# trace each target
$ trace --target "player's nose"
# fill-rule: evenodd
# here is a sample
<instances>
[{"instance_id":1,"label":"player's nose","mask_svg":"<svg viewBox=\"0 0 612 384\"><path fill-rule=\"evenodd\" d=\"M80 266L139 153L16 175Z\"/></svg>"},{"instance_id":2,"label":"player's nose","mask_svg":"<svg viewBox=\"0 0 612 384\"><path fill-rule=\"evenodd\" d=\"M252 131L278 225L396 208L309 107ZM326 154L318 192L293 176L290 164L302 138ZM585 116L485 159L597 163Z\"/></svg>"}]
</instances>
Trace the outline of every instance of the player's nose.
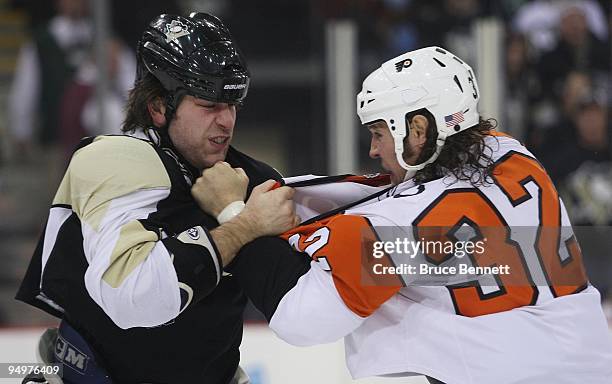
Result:
<instances>
[{"instance_id":1,"label":"player's nose","mask_svg":"<svg viewBox=\"0 0 612 384\"><path fill-rule=\"evenodd\" d=\"M369 157L373 159L377 158L379 157L379 153L378 146L374 143L373 139L372 139L369 151Z\"/></svg>"},{"instance_id":2,"label":"player's nose","mask_svg":"<svg viewBox=\"0 0 612 384\"><path fill-rule=\"evenodd\" d=\"M216 117L216 121L219 126L226 131L230 131L234 128L235 120L235 112L232 108L236 108L228 104L224 104L218 109Z\"/></svg>"}]
</instances>

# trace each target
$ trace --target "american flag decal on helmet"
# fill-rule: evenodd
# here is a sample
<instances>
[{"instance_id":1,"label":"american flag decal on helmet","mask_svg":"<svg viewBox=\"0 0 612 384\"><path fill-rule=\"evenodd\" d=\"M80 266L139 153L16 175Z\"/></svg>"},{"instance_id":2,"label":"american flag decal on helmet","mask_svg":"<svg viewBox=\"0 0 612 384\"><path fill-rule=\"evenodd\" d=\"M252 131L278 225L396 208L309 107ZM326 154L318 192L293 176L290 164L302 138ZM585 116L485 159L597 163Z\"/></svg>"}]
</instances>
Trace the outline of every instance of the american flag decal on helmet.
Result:
<instances>
[{"instance_id":1,"label":"american flag decal on helmet","mask_svg":"<svg viewBox=\"0 0 612 384\"><path fill-rule=\"evenodd\" d=\"M462 122L464 122L464 116L462 112L458 112L444 117L446 124L447 127L452 127Z\"/></svg>"},{"instance_id":2,"label":"american flag decal on helmet","mask_svg":"<svg viewBox=\"0 0 612 384\"><path fill-rule=\"evenodd\" d=\"M412 60L410 59L406 59L396 63L395 66L397 72L401 72L404 68L407 68L411 66L412 64Z\"/></svg>"}]
</instances>

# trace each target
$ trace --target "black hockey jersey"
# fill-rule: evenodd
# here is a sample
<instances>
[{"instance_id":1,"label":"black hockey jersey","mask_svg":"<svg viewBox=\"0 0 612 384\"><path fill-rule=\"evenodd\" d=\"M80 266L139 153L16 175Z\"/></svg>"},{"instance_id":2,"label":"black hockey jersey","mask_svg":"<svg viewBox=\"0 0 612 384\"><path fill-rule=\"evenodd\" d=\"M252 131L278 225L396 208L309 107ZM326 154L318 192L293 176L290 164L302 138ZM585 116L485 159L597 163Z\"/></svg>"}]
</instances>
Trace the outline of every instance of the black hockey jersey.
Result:
<instances>
[{"instance_id":1,"label":"black hockey jersey","mask_svg":"<svg viewBox=\"0 0 612 384\"><path fill-rule=\"evenodd\" d=\"M228 383L236 371L242 334L242 314L246 299L240 287L231 276L223 273L222 264L208 231L218 225L214 218L202 212L190 195L190 188L197 174L156 131L149 129L141 137L105 136L84 139L74 154L53 202L45 231L39 242L17 298L69 322L92 346L115 381L122 383ZM270 178L278 180L280 176L274 169L230 147L226 160L234 167L242 167L250 178L249 190Z\"/></svg>"}]
</instances>

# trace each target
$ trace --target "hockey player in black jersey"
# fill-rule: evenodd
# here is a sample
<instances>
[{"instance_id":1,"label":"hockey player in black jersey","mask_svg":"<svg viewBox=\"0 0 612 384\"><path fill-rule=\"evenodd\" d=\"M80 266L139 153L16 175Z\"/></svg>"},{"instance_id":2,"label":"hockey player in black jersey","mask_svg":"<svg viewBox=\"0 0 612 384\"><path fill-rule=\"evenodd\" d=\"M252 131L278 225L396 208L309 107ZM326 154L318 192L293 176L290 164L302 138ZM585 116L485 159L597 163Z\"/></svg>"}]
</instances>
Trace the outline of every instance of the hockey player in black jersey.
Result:
<instances>
[{"instance_id":1,"label":"hockey player in black jersey","mask_svg":"<svg viewBox=\"0 0 612 384\"><path fill-rule=\"evenodd\" d=\"M47 332L45 339L49 346L47 360L63 364L64 383L200 383L221 384L249 382L238 366L242 327L242 313L246 300L240 286L223 270L242 246L259 236L279 234L297 224L289 188L270 189L280 177L273 168L242 153L230 146L236 120L236 107L246 98L250 77L246 63L230 33L217 17L197 12L188 17L161 15L151 22L139 43L137 80L128 101L124 135L85 138L76 149L51 207L47 224L16 298L61 318L60 330ZM246 200L246 204L232 204L214 217L201 211L192 196L192 190L201 190L203 186L196 182L202 171L218 162L239 172L238 187L220 179L216 188L238 190L238 195L226 194L227 202ZM296 255L293 269L308 268L308 260Z\"/></svg>"}]
</instances>

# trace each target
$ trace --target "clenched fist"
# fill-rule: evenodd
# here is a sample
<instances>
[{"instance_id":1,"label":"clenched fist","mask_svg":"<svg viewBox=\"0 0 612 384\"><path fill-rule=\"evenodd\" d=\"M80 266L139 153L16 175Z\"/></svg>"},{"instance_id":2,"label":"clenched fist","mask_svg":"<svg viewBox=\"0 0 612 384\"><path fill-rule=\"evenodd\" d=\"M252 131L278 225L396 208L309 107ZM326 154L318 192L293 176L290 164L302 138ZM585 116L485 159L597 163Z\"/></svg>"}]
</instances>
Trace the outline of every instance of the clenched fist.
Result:
<instances>
[{"instance_id":1,"label":"clenched fist","mask_svg":"<svg viewBox=\"0 0 612 384\"><path fill-rule=\"evenodd\" d=\"M203 211L215 217L229 204L235 201L244 201L246 194L249 180L248 177L242 168L232 168L227 162L218 162L211 167L204 170L191 189L191 193L193 197Z\"/></svg>"},{"instance_id":2,"label":"clenched fist","mask_svg":"<svg viewBox=\"0 0 612 384\"><path fill-rule=\"evenodd\" d=\"M254 188L244 209L237 217L241 220L246 221L253 232L254 237L278 235L298 225L301 219L295 215L295 206L292 198L294 194L294 189L285 186L272 190L270 189L275 185L275 180L268 180Z\"/></svg>"}]
</instances>

